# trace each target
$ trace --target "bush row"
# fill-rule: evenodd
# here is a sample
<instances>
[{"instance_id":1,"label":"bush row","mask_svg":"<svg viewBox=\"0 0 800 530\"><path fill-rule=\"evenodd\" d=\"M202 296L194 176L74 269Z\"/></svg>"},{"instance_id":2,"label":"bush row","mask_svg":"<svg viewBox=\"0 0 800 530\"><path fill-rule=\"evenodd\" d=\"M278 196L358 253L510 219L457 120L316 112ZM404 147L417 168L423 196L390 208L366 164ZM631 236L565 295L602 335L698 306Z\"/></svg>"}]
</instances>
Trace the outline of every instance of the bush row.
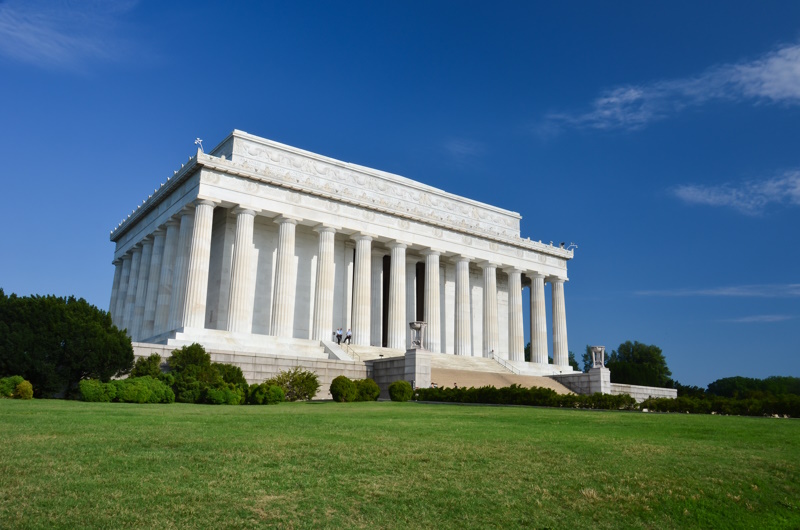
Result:
<instances>
[{"instance_id":1,"label":"bush row","mask_svg":"<svg viewBox=\"0 0 800 530\"><path fill-rule=\"evenodd\" d=\"M166 364L167 371L162 371L162 359L155 353L146 358L138 358L128 379L106 383L96 380L83 380L79 387L81 395L85 401L116 401L142 403L169 403L174 402L239 405L244 404L276 404L284 401L309 400L315 396L319 388L319 382L316 374L298 367L282 372L261 384L248 385L240 368L232 365L211 362L211 357L200 344L192 344L173 351ZM164 394L162 387L170 391Z\"/></svg>"},{"instance_id":2,"label":"bush row","mask_svg":"<svg viewBox=\"0 0 800 530\"><path fill-rule=\"evenodd\" d=\"M33 399L33 388L30 382L26 380L21 376L16 375L0 379L0 398L29 399Z\"/></svg>"},{"instance_id":3,"label":"bush row","mask_svg":"<svg viewBox=\"0 0 800 530\"><path fill-rule=\"evenodd\" d=\"M79 390L83 400L91 402L112 402L139 403L171 403L175 401L175 395L172 389L159 379L155 379L149 376L133 377L121 380L116 380L105 383L95 379L88 379L80 381Z\"/></svg>"},{"instance_id":4,"label":"bush row","mask_svg":"<svg viewBox=\"0 0 800 530\"><path fill-rule=\"evenodd\" d=\"M330 386L330 392L334 400L338 402L371 401L376 401L380 394L380 389L375 381L369 378L361 380L352 380L343 375L339 375L333 380Z\"/></svg>"},{"instance_id":5,"label":"bush row","mask_svg":"<svg viewBox=\"0 0 800 530\"><path fill-rule=\"evenodd\" d=\"M760 416L785 415L796 418L800 416L800 396L789 394L759 398L746 398L742 399L707 395L700 397L694 397L684 396L673 399L665 398L652 398L641 403L641 407L652 411L663 412L672 412L734 415L747 416Z\"/></svg>"},{"instance_id":6,"label":"bush row","mask_svg":"<svg viewBox=\"0 0 800 530\"><path fill-rule=\"evenodd\" d=\"M414 394L414 399L421 401L518 405L615 410L633 410L637 408L635 399L626 394L620 395L615 395L596 393L592 395L559 394L552 390L538 387L527 388L515 384L508 387L498 388L491 386L463 388L418 388Z\"/></svg>"}]
</instances>

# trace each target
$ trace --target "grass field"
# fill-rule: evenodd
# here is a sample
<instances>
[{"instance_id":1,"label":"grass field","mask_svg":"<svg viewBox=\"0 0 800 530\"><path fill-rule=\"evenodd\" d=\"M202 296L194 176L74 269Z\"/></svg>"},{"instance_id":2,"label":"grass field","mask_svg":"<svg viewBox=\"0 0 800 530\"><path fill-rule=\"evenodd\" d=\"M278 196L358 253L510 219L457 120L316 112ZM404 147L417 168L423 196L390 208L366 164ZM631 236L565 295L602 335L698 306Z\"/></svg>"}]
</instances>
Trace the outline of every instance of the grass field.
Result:
<instances>
[{"instance_id":1,"label":"grass field","mask_svg":"<svg viewBox=\"0 0 800 530\"><path fill-rule=\"evenodd\" d=\"M0 400L0 528L239 528L262 527L305 528L800 528L800 421L755 418L398 403L300 403L275 406L132 405L40 400L34 401Z\"/></svg>"}]
</instances>

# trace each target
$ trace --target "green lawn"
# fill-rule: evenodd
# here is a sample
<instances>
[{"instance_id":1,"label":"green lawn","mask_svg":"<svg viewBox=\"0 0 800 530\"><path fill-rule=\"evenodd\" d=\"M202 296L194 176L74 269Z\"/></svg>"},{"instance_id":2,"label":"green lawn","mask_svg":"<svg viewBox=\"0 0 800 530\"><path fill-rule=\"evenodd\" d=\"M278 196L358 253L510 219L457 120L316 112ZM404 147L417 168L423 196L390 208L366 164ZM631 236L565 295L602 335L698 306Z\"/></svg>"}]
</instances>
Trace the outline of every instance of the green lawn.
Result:
<instances>
[{"instance_id":1,"label":"green lawn","mask_svg":"<svg viewBox=\"0 0 800 530\"><path fill-rule=\"evenodd\" d=\"M729 528L800 528L800 424L797 420L499 407L381 403L302 403L273 406L133 405L40 400L34 401L0 400L0 528L229 528L274 526L288 528Z\"/></svg>"}]
</instances>

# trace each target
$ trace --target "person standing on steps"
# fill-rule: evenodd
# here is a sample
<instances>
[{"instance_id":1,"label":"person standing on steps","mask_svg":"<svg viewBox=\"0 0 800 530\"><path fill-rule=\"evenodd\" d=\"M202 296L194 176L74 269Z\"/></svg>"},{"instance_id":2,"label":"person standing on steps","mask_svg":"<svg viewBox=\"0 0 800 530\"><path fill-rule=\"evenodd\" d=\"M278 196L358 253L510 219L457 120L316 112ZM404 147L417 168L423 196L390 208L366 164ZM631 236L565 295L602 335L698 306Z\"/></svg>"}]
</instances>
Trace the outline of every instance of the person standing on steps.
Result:
<instances>
[{"instance_id":1,"label":"person standing on steps","mask_svg":"<svg viewBox=\"0 0 800 530\"><path fill-rule=\"evenodd\" d=\"M342 339L342 328L338 328L336 332L336 336L337 344L339 344L340 346Z\"/></svg>"},{"instance_id":2,"label":"person standing on steps","mask_svg":"<svg viewBox=\"0 0 800 530\"><path fill-rule=\"evenodd\" d=\"M352 338L352 334L351 329L348 329L347 334L346 332L345 342L349 344L351 344Z\"/></svg>"}]
</instances>

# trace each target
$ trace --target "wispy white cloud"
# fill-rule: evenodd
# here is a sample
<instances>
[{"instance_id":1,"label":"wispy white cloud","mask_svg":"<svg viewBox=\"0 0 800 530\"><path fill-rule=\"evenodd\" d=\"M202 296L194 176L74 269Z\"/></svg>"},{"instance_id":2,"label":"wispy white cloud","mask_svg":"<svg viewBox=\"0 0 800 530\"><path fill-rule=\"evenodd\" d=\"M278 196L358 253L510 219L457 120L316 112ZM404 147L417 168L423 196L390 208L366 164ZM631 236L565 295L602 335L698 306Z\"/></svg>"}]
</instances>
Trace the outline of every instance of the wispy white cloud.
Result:
<instances>
[{"instance_id":1,"label":"wispy white cloud","mask_svg":"<svg viewBox=\"0 0 800 530\"><path fill-rule=\"evenodd\" d=\"M794 284L761 284L705 288L685 288L661 290L646 290L636 291L635 295L644 296L679 297L734 297L757 298L787 298L800 297L800 283Z\"/></svg>"},{"instance_id":2,"label":"wispy white cloud","mask_svg":"<svg viewBox=\"0 0 800 530\"><path fill-rule=\"evenodd\" d=\"M118 18L136 4L136 0L50 0L7 0L0 3L0 54L15 60L47 67L70 67L89 59L112 59L121 50L121 40L114 32Z\"/></svg>"},{"instance_id":3,"label":"wispy white cloud","mask_svg":"<svg viewBox=\"0 0 800 530\"><path fill-rule=\"evenodd\" d=\"M720 320L720 322L739 323L767 323L780 322L794 319L796 316L781 314L769 314L765 315L756 315Z\"/></svg>"},{"instance_id":4,"label":"wispy white cloud","mask_svg":"<svg viewBox=\"0 0 800 530\"><path fill-rule=\"evenodd\" d=\"M463 139L451 138L444 143L444 150L457 162L462 163L475 158L481 156L486 152L486 148L484 144L479 142Z\"/></svg>"},{"instance_id":5,"label":"wispy white cloud","mask_svg":"<svg viewBox=\"0 0 800 530\"><path fill-rule=\"evenodd\" d=\"M594 100L589 110L581 112L554 112L546 116L546 129L551 130L560 126L605 130L616 129L636 130L688 108L698 106L713 100L743 101L779 103L794 105L800 104L800 44L789 44L779 48L753 60L712 67L696 76L651 82L638 85L626 85L610 88Z\"/></svg>"},{"instance_id":6,"label":"wispy white cloud","mask_svg":"<svg viewBox=\"0 0 800 530\"><path fill-rule=\"evenodd\" d=\"M713 186L694 184L681 185L671 190L676 197L685 203L733 208L746 215L757 215L763 212L766 207L772 205L800 205L800 171L794 170L766 180L756 181L747 181L737 184L729 183Z\"/></svg>"}]
</instances>

